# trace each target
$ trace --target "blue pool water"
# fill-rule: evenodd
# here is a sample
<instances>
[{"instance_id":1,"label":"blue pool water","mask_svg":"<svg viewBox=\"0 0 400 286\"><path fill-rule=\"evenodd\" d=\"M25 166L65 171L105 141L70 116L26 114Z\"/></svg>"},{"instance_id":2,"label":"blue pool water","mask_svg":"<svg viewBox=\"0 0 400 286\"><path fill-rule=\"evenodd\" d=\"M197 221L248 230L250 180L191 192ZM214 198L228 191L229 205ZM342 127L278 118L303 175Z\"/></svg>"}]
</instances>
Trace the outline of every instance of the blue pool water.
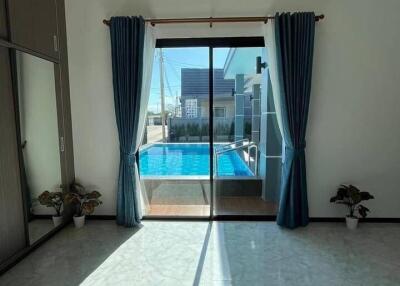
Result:
<instances>
[{"instance_id":1,"label":"blue pool water","mask_svg":"<svg viewBox=\"0 0 400 286\"><path fill-rule=\"evenodd\" d=\"M210 172L210 167L209 144L155 144L140 151L139 167L141 176L209 176ZM245 162L241 158L236 151L231 151L218 156L218 176L253 176L253 174Z\"/></svg>"}]
</instances>

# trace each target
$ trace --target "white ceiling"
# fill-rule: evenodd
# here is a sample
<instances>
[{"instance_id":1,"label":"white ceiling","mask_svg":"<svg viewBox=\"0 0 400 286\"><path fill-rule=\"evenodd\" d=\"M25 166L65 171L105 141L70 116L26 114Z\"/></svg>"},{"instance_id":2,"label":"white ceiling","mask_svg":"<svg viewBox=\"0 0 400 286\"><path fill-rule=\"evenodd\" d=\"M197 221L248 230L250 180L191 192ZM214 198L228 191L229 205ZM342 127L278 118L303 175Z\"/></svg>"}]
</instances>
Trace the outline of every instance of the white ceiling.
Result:
<instances>
[{"instance_id":1,"label":"white ceiling","mask_svg":"<svg viewBox=\"0 0 400 286\"><path fill-rule=\"evenodd\" d=\"M147 18L173 18L177 17L181 18L186 17L219 17L242 16L265 16L269 14L273 14L278 11L289 11L304 10L306 6L310 10L319 0L232 0L125 0L125 2L118 1L121 5L122 10L127 8L130 10L134 9L137 13ZM327 3L332 1L324 0Z\"/></svg>"}]
</instances>

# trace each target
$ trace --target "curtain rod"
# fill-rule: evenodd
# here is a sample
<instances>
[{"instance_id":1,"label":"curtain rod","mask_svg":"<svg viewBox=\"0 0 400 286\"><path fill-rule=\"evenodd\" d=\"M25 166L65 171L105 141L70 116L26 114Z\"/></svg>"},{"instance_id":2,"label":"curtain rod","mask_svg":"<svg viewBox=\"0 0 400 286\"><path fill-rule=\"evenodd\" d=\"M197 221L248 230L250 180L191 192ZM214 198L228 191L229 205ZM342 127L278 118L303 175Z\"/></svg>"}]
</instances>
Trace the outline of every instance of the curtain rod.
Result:
<instances>
[{"instance_id":1,"label":"curtain rod","mask_svg":"<svg viewBox=\"0 0 400 286\"><path fill-rule=\"evenodd\" d=\"M156 19L145 19L145 22L149 22L153 27L157 24L167 24L190 23L209 23L211 28L213 23L222 23L245 22L262 22L267 23L269 19L274 19L274 16L270 16L266 17L220 17L212 18L214 17L204 18L178 18ZM324 14L314 16L316 22L325 18ZM104 19L103 22L106 25L110 26L110 20Z\"/></svg>"}]
</instances>

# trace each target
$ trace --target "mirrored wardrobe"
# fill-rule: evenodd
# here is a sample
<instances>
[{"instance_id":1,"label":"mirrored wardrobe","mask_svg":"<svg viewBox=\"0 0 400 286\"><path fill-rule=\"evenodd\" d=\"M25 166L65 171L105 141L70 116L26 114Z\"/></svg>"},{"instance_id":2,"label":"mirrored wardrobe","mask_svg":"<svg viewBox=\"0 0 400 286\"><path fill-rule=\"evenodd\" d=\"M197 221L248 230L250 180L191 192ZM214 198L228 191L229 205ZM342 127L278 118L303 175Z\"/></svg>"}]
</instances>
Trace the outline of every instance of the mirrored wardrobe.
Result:
<instances>
[{"instance_id":1,"label":"mirrored wardrobe","mask_svg":"<svg viewBox=\"0 0 400 286\"><path fill-rule=\"evenodd\" d=\"M57 204L58 199L61 204L62 188L60 158L58 122L54 70L54 63L16 50L17 93L21 154L20 162L21 174L21 183L23 187L23 197L28 225L29 242L32 244L62 222L61 210Z\"/></svg>"},{"instance_id":2,"label":"mirrored wardrobe","mask_svg":"<svg viewBox=\"0 0 400 286\"><path fill-rule=\"evenodd\" d=\"M0 275L25 256L36 247L44 242L65 226L73 218L70 209L62 207L62 198L69 190L69 186L74 180L74 168L72 142L71 109L70 104L66 29L64 0L39 1L38 5L31 0L0 0Z\"/></svg>"}]
</instances>

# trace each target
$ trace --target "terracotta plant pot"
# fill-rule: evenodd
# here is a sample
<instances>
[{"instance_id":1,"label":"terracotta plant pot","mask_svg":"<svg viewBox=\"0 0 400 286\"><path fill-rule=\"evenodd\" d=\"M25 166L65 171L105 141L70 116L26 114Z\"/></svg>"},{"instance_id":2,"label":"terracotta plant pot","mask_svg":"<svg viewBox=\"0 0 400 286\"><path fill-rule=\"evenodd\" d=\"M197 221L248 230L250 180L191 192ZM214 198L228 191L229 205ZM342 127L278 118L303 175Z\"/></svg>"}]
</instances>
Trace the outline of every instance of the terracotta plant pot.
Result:
<instances>
[{"instance_id":1,"label":"terracotta plant pot","mask_svg":"<svg viewBox=\"0 0 400 286\"><path fill-rule=\"evenodd\" d=\"M80 228L84 226L85 222L85 215L81 215L83 216L75 216L73 217L74 223L76 228Z\"/></svg>"},{"instance_id":2,"label":"terracotta plant pot","mask_svg":"<svg viewBox=\"0 0 400 286\"><path fill-rule=\"evenodd\" d=\"M61 216L53 216L52 218L54 226L56 227L60 225L63 221L63 217Z\"/></svg>"},{"instance_id":3,"label":"terracotta plant pot","mask_svg":"<svg viewBox=\"0 0 400 286\"><path fill-rule=\"evenodd\" d=\"M346 222L347 228L351 230L355 230L357 228L358 224L358 218L355 217L351 217L347 216L346 218Z\"/></svg>"}]
</instances>

